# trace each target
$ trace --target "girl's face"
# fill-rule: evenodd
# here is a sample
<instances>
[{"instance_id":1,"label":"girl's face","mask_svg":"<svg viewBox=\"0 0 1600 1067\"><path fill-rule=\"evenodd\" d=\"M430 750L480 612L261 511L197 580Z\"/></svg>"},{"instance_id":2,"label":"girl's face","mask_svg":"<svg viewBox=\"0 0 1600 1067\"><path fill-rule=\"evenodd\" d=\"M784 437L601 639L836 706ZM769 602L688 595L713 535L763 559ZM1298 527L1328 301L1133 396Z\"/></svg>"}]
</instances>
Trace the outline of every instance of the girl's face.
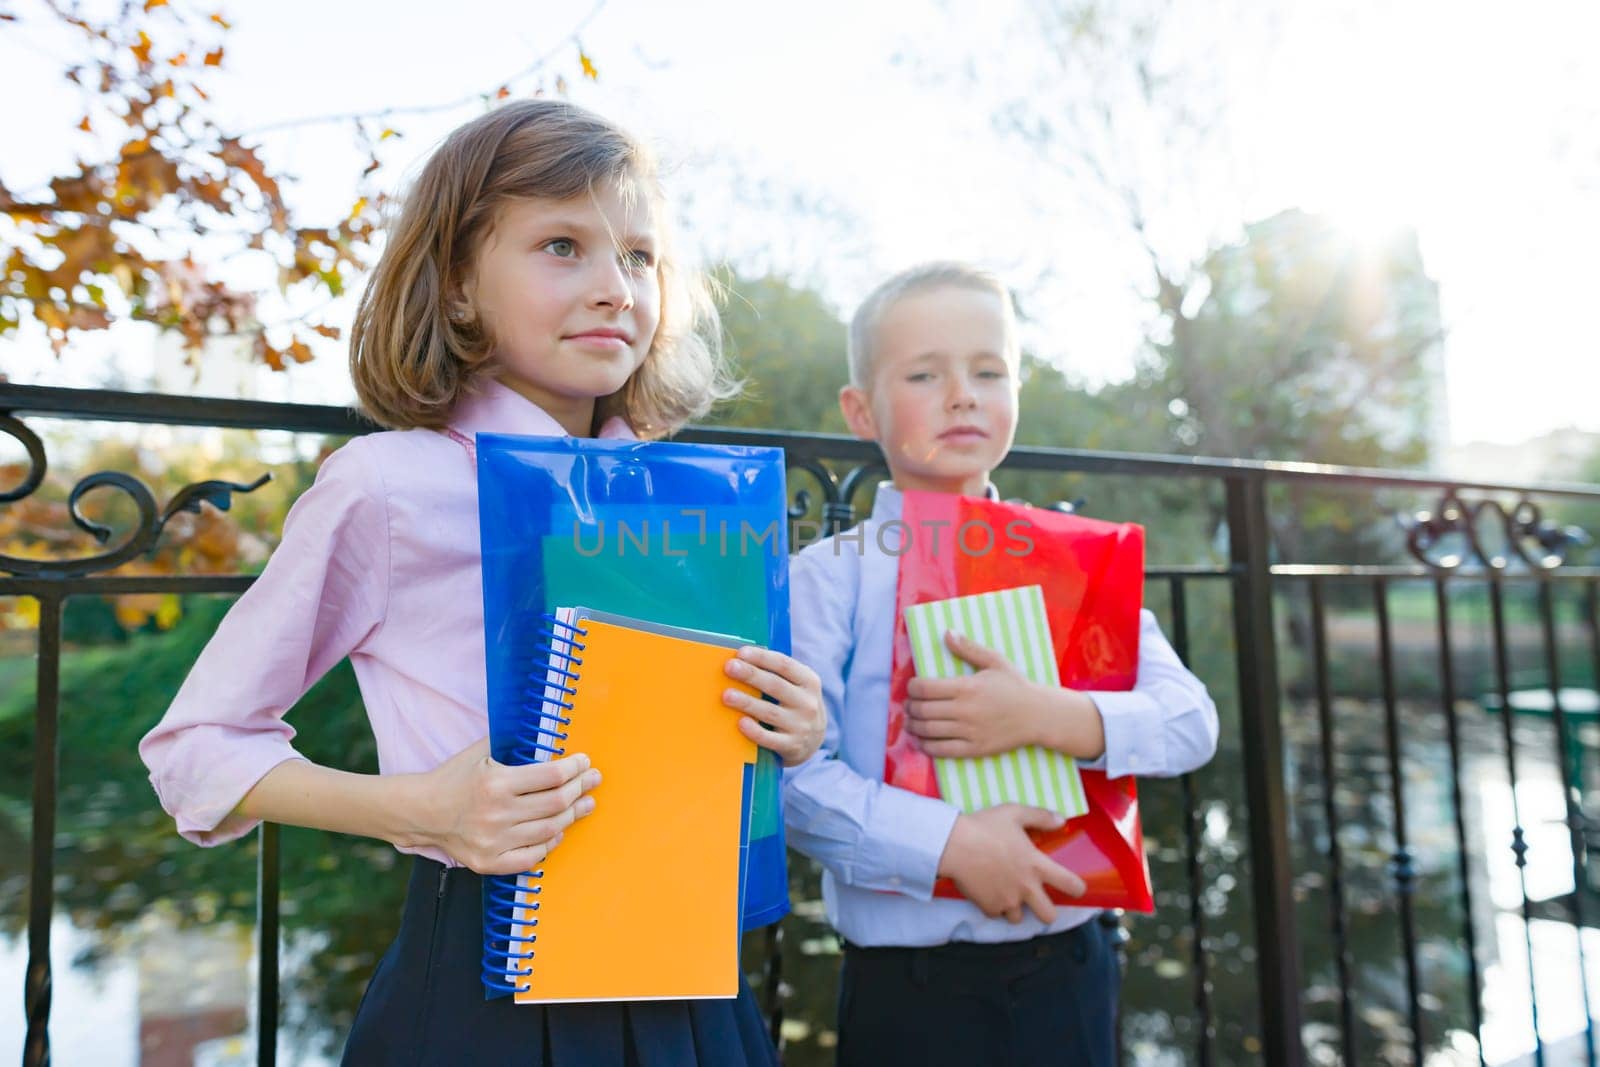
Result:
<instances>
[{"instance_id":1,"label":"girl's face","mask_svg":"<svg viewBox=\"0 0 1600 1067\"><path fill-rule=\"evenodd\" d=\"M651 205L643 195L629 204L610 183L589 195L566 200L525 199L503 207L477 253L463 288L464 296L495 342L491 360L502 382L542 407L576 437L591 434L595 400L619 391L646 357L659 322L660 292L657 258L660 239Z\"/></svg>"}]
</instances>

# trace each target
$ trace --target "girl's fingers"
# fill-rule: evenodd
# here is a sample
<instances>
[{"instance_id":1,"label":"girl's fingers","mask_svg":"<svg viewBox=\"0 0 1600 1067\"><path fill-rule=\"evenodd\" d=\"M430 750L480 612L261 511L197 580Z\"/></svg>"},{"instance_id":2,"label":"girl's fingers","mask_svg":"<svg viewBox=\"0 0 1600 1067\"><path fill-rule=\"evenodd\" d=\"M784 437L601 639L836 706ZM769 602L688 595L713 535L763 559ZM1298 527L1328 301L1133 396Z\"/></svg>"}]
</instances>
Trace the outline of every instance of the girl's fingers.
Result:
<instances>
[{"instance_id":1,"label":"girl's fingers","mask_svg":"<svg viewBox=\"0 0 1600 1067\"><path fill-rule=\"evenodd\" d=\"M778 755L786 765L794 763L803 751L802 742L791 734L766 729L754 720L744 716L738 722L738 727L741 733L760 747L768 749Z\"/></svg>"},{"instance_id":2,"label":"girl's fingers","mask_svg":"<svg viewBox=\"0 0 1600 1067\"><path fill-rule=\"evenodd\" d=\"M555 816L576 804L584 794L598 785L601 779L599 770L590 769L578 777L572 778L558 788L523 794L518 797L515 810L521 821L531 821Z\"/></svg>"},{"instance_id":3,"label":"girl's fingers","mask_svg":"<svg viewBox=\"0 0 1600 1067\"><path fill-rule=\"evenodd\" d=\"M509 850L500 854L482 868L473 867L477 873L485 875L510 875L536 870L553 849L561 842L562 835L558 833L555 837L544 843Z\"/></svg>"},{"instance_id":4,"label":"girl's fingers","mask_svg":"<svg viewBox=\"0 0 1600 1067\"><path fill-rule=\"evenodd\" d=\"M764 667L755 665L742 658L736 657L730 659L725 666L725 673L739 681L743 682L785 704L797 703L805 697L805 691L801 687L782 675Z\"/></svg>"},{"instance_id":5,"label":"girl's fingers","mask_svg":"<svg viewBox=\"0 0 1600 1067\"><path fill-rule=\"evenodd\" d=\"M590 769L591 763L587 754L578 753L547 762L513 766L502 766L501 771L511 792L515 795L536 794L561 787Z\"/></svg>"},{"instance_id":6,"label":"girl's fingers","mask_svg":"<svg viewBox=\"0 0 1600 1067\"><path fill-rule=\"evenodd\" d=\"M795 713L792 709L781 704L775 704L735 689L729 689L724 692L724 704L769 725L781 729L791 726Z\"/></svg>"},{"instance_id":7,"label":"girl's fingers","mask_svg":"<svg viewBox=\"0 0 1600 1067\"><path fill-rule=\"evenodd\" d=\"M597 803L595 797L583 796L576 799L574 803L546 817L525 820L514 825L507 830L507 840L521 847L541 843L562 835L573 823L596 810Z\"/></svg>"}]
</instances>

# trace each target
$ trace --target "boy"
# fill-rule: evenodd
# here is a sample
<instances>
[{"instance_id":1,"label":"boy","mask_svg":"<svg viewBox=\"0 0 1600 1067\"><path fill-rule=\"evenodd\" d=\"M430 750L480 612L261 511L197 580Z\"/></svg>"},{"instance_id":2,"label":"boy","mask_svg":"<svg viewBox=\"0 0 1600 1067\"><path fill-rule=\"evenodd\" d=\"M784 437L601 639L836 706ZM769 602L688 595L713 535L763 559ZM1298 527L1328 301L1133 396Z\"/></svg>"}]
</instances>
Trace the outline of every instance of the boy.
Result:
<instances>
[{"instance_id":1,"label":"boy","mask_svg":"<svg viewBox=\"0 0 1600 1067\"><path fill-rule=\"evenodd\" d=\"M794 655L820 673L830 722L821 752L785 775L785 809L790 844L824 865L823 891L830 920L845 942L838 1019L840 1065L1112 1064L1119 978L1113 952L1093 910L1055 906L1046 886L1077 896L1084 883L1037 851L1025 831L1061 825L1061 817L1041 809L1004 805L971 814L882 782L899 545L882 541L907 489L995 496L989 475L1011 448L1017 420L1019 350L1010 296L994 275L959 264L932 264L904 272L879 285L853 317L849 341L850 384L840 392L841 407L854 434L880 444L893 480L879 486L872 515L858 531L822 540L798 554L791 572ZM1203 685L1182 666L1147 610L1142 614L1137 685L1131 692L1082 692L1034 685L995 652L951 634L948 646L979 673L955 680L912 679L908 693L907 726L933 756L980 756L1036 742L1119 775L1176 775L1204 764L1216 749L1217 715ZM966 900L931 897L937 877L953 878Z\"/></svg>"}]
</instances>

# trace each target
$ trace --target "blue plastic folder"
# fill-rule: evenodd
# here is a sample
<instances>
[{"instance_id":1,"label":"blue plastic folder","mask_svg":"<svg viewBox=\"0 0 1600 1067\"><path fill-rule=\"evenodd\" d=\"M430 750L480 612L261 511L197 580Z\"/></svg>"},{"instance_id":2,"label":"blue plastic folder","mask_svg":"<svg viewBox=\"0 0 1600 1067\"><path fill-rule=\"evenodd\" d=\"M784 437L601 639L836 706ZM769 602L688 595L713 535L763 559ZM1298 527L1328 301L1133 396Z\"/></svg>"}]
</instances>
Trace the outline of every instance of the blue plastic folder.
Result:
<instances>
[{"instance_id":1,"label":"blue plastic folder","mask_svg":"<svg viewBox=\"0 0 1600 1067\"><path fill-rule=\"evenodd\" d=\"M788 654L790 648L785 454L775 448L479 434L477 448L491 751L501 763L529 762L516 743L549 667L541 651L548 615L560 607L579 605L665 624L738 636ZM752 773L741 853L743 890L740 929L748 930L775 922L788 912L787 872L780 806L781 764L763 749ZM484 983L493 995L508 992L504 975L514 967L495 917L516 894L516 877L485 878Z\"/></svg>"}]
</instances>

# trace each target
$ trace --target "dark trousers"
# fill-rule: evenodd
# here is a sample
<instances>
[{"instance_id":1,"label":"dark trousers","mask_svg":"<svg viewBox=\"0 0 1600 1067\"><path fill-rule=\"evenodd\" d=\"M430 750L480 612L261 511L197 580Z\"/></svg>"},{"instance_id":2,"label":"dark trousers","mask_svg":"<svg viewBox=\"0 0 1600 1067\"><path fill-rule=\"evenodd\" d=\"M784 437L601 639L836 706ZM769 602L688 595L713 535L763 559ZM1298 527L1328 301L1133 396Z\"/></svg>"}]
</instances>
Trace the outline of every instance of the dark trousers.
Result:
<instances>
[{"instance_id":1,"label":"dark trousers","mask_svg":"<svg viewBox=\"0 0 1600 1067\"><path fill-rule=\"evenodd\" d=\"M1098 922L1091 920L1072 930L1009 944L989 945L958 943L923 949L846 947L840 989L837 1060L841 1067L876 1067L887 1064L916 1064L928 1067L1028 1067L1057 1064L1079 1067L1112 1067L1115 1061L1115 1034L1120 975L1109 937Z\"/></svg>"}]
</instances>

